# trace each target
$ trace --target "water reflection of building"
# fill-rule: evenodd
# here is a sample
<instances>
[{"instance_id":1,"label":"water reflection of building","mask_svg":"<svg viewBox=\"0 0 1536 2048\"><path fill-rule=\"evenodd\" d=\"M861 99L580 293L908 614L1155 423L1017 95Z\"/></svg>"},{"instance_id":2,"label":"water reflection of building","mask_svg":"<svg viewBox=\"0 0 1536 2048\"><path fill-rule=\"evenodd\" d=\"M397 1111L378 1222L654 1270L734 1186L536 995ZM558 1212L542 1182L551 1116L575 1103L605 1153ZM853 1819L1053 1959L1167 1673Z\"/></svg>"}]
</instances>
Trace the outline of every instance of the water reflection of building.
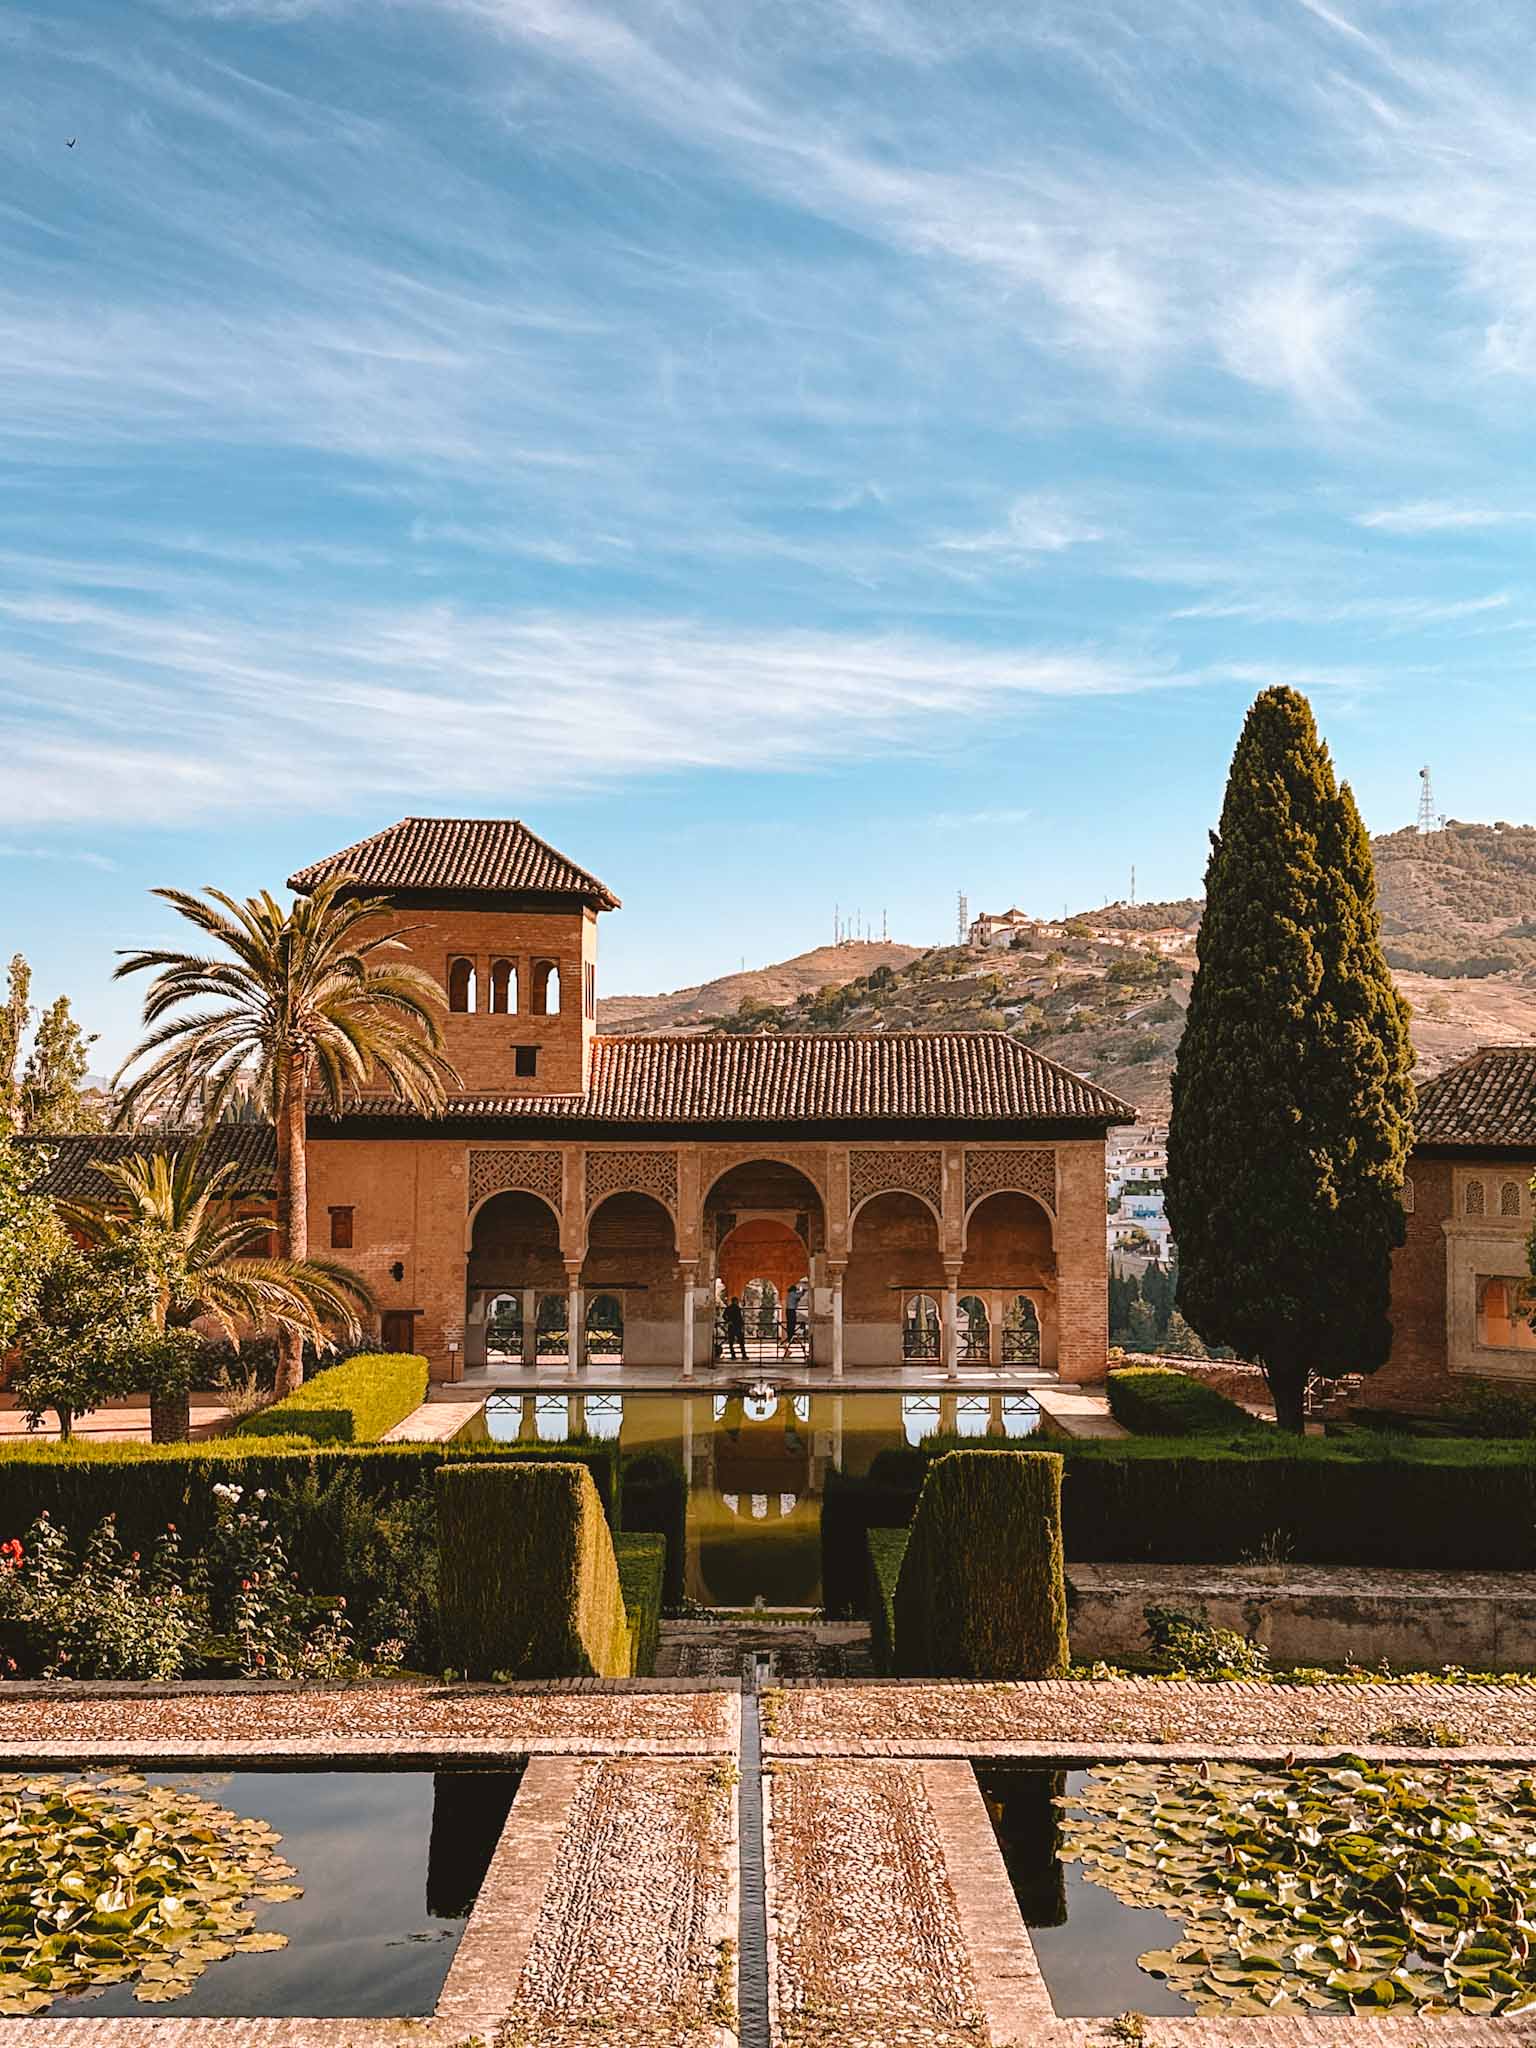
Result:
<instances>
[{"instance_id":1,"label":"water reflection of building","mask_svg":"<svg viewBox=\"0 0 1536 2048\"><path fill-rule=\"evenodd\" d=\"M618 898L514 820L407 819L291 878L300 892L337 873L390 902L410 957L450 993L444 1036L461 1084L441 1118L420 1119L384 1097L360 1097L341 1120L315 1119L310 1142L310 1242L362 1270L381 1305L381 1341L426 1352L435 1378L454 1379L489 1362L620 1360L690 1371L713 1353L716 1285L780 1304L802 1283L808 1361L835 1371L929 1360L1058 1372L1077 1381L1102 1375L1106 1354L1104 1140L1108 1129L1134 1120L1127 1105L999 1032L872 1035L628 1037L597 1034L597 920Z\"/></svg>"}]
</instances>

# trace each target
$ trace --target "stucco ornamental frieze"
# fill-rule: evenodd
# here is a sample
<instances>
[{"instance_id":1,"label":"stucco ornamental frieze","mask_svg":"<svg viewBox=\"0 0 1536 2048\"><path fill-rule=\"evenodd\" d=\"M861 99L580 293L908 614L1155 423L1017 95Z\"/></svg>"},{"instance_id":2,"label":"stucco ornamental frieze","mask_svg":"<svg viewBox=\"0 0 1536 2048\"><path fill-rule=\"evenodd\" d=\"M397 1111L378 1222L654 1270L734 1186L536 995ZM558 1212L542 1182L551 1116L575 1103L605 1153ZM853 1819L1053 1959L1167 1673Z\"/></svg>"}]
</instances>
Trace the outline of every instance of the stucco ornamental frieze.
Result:
<instances>
[{"instance_id":1,"label":"stucco ornamental frieze","mask_svg":"<svg viewBox=\"0 0 1536 2048\"><path fill-rule=\"evenodd\" d=\"M908 1192L928 1202L936 1211L942 1209L943 1158L940 1148L851 1148L849 1155L850 1186L849 1203L851 1212L872 1195L889 1192Z\"/></svg>"},{"instance_id":2,"label":"stucco ornamental frieze","mask_svg":"<svg viewBox=\"0 0 1536 2048\"><path fill-rule=\"evenodd\" d=\"M562 1201L562 1162L559 1152L529 1148L487 1148L470 1150L468 1176L468 1204L471 1211L493 1194L511 1191L531 1192L548 1200L559 1211Z\"/></svg>"},{"instance_id":3,"label":"stucco ornamental frieze","mask_svg":"<svg viewBox=\"0 0 1536 2048\"><path fill-rule=\"evenodd\" d=\"M651 1148L589 1151L585 1155L586 1193L589 1212L611 1194L637 1192L652 1196L675 1214L678 1203L679 1179L676 1151Z\"/></svg>"},{"instance_id":4,"label":"stucco ornamental frieze","mask_svg":"<svg viewBox=\"0 0 1536 2048\"><path fill-rule=\"evenodd\" d=\"M998 1192L1021 1192L1042 1202L1054 1215L1057 1207L1056 1155L1049 1148L968 1148L965 1157L965 1204L967 1212L982 1198Z\"/></svg>"}]
</instances>

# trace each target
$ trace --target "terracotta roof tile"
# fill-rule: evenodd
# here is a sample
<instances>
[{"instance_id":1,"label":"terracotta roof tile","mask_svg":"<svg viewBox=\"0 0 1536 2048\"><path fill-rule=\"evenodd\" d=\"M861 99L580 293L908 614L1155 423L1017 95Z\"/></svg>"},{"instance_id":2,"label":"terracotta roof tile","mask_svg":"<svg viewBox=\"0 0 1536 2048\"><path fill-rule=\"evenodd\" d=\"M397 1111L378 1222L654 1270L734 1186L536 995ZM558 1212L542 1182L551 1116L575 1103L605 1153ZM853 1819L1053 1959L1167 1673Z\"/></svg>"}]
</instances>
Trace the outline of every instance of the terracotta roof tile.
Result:
<instances>
[{"instance_id":1,"label":"terracotta roof tile","mask_svg":"<svg viewBox=\"0 0 1536 2048\"><path fill-rule=\"evenodd\" d=\"M93 1169L100 1162L115 1162L134 1155L179 1150L198 1135L195 1130L169 1129L24 1138L17 1140L23 1152L45 1150L52 1155L50 1167L39 1183L40 1189L58 1200L96 1200L109 1191ZM276 1166L275 1135L270 1124L216 1124L210 1135L206 1159L214 1168L233 1158L243 1169L234 1184L238 1193L249 1195L270 1193L274 1185Z\"/></svg>"},{"instance_id":2,"label":"terracotta roof tile","mask_svg":"<svg viewBox=\"0 0 1536 2048\"><path fill-rule=\"evenodd\" d=\"M446 1112L456 1118L498 1117L532 1120L578 1117L601 1123L809 1122L854 1119L889 1120L1075 1122L1100 1126L1136 1120L1128 1104L998 1032L784 1035L610 1036L594 1039L591 1088L586 1095L456 1096ZM411 1112L388 1100L373 1099L355 1105L362 1113L407 1115Z\"/></svg>"},{"instance_id":3,"label":"terracotta roof tile","mask_svg":"<svg viewBox=\"0 0 1536 2048\"><path fill-rule=\"evenodd\" d=\"M501 894L533 893L574 895L602 910L618 909L620 900L602 883L514 819L458 819L412 816L294 873L288 887L305 894L330 875L349 874L370 890L446 890Z\"/></svg>"},{"instance_id":4,"label":"terracotta roof tile","mask_svg":"<svg viewBox=\"0 0 1536 2048\"><path fill-rule=\"evenodd\" d=\"M1457 1065L1443 1072L1419 1089L1416 1134L1418 1144L1475 1148L1536 1147L1536 1046L1484 1046Z\"/></svg>"}]
</instances>

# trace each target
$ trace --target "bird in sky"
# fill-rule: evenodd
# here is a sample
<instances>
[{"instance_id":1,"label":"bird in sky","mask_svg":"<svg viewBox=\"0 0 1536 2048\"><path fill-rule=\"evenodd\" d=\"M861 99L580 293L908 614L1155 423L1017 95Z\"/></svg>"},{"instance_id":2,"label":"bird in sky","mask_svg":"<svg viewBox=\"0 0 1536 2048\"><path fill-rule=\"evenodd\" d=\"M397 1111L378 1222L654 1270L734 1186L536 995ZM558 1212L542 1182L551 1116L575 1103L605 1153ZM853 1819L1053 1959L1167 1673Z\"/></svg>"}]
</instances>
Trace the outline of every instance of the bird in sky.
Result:
<instances>
[{"instance_id":1,"label":"bird in sky","mask_svg":"<svg viewBox=\"0 0 1536 2048\"><path fill-rule=\"evenodd\" d=\"M76 146L76 142L77 138L71 137L66 139L68 140L66 146L72 149Z\"/></svg>"}]
</instances>

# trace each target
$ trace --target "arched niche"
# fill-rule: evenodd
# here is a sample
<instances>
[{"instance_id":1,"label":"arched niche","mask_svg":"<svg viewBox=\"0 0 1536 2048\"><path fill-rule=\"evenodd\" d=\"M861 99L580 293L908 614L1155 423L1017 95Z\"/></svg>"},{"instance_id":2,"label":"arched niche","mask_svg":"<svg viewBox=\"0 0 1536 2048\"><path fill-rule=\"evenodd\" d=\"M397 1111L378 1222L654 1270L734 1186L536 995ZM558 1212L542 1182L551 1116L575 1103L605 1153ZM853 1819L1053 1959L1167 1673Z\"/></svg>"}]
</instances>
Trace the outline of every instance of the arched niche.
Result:
<instances>
[{"instance_id":1,"label":"arched niche","mask_svg":"<svg viewBox=\"0 0 1536 2048\"><path fill-rule=\"evenodd\" d=\"M1054 1218L1041 1202L1022 1192L1006 1190L988 1195L975 1205L967 1218L960 1288L962 1293L1040 1286L1055 1277Z\"/></svg>"},{"instance_id":2,"label":"arched niche","mask_svg":"<svg viewBox=\"0 0 1536 2048\"><path fill-rule=\"evenodd\" d=\"M634 1190L611 1194L594 1207L589 1222L581 1282L584 1297L611 1296L618 1302L626 1363L680 1363L682 1340L682 1283L677 1261L676 1234L670 1210L657 1198Z\"/></svg>"}]
</instances>

